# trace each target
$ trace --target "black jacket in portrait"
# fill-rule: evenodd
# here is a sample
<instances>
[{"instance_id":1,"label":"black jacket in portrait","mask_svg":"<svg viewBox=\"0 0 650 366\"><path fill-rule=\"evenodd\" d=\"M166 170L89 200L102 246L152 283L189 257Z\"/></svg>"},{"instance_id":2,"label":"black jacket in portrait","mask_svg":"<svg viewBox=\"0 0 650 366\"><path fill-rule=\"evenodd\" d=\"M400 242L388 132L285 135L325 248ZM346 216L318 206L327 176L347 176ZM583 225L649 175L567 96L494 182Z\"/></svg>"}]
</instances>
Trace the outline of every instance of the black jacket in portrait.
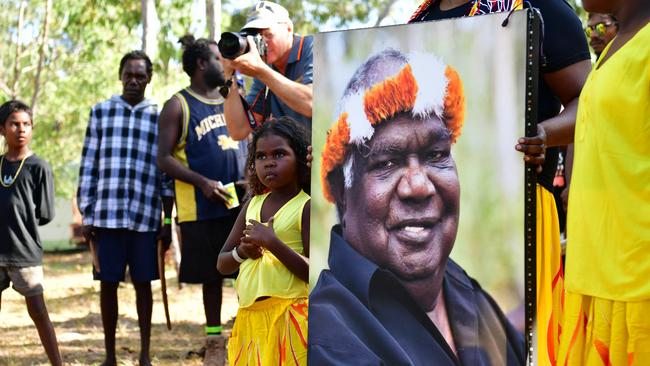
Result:
<instances>
[{"instance_id":1,"label":"black jacket in portrait","mask_svg":"<svg viewBox=\"0 0 650 366\"><path fill-rule=\"evenodd\" d=\"M356 252L340 235L336 227L332 230L329 258L330 270L323 270L310 296L309 315L309 339L308 362L309 366L330 365L415 365L512 366L525 364L525 350L523 336L514 329L492 298L453 261L449 259L443 282L443 294L457 352L456 357L434 324L392 273L379 267Z\"/></svg>"}]
</instances>

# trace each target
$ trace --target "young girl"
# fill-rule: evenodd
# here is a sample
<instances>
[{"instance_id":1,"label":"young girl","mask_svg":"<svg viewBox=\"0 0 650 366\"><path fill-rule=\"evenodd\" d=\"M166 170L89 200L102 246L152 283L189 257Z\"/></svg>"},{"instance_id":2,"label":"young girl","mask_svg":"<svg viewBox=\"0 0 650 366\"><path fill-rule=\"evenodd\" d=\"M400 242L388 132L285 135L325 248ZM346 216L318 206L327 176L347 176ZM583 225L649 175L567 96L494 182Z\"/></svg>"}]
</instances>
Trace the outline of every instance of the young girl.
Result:
<instances>
[{"instance_id":1,"label":"young girl","mask_svg":"<svg viewBox=\"0 0 650 366\"><path fill-rule=\"evenodd\" d=\"M51 221L54 215L54 187L53 176L48 164L32 153L29 147L32 137L32 120L31 109L25 104L15 99L0 106L0 135L4 136L7 149L5 154L0 157L0 295L11 283L16 291L25 297L28 312L34 323L51 364L56 366L62 363L54 330L45 305L42 286L43 274L42 259L43 253L37 227Z\"/></svg>"},{"instance_id":2,"label":"young girl","mask_svg":"<svg viewBox=\"0 0 650 366\"><path fill-rule=\"evenodd\" d=\"M650 365L650 230L650 113L650 0L582 0L586 11L611 14L618 20L618 34L604 50L589 76L580 96L575 131L575 149L567 226L569 237L566 254L565 311L560 343L558 365Z\"/></svg>"},{"instance_id":3,"label":"young girl","mask_svg":"<svg viewBox=\"0 0 650 366\"><path fill-rule=\"evenodd\" d=\"M235 285L240 306L228 345L228 358L231 365L306 365L307 347L307 317L310 195L308 194L310 181L307 159L309 140L306 128L286 116L266 123L256 131L250 144L247 164L250 170L250 185L253 195L252 199L245 204L218 258L217 267L222 274L230 274L240 269Z\"/></svg>"}]
</instances>

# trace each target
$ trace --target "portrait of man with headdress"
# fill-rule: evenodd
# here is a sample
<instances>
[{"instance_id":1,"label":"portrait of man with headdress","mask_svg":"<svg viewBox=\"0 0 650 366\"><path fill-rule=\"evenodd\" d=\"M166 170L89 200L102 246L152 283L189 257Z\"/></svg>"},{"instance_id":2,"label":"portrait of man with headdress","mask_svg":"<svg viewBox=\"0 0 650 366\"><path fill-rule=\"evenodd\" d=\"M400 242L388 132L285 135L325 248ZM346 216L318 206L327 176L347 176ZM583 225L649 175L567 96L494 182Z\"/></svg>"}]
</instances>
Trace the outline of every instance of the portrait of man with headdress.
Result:
<instances>
[{"instance_id":1,"label":"portrait of man with headdress","mask_svg":"<svg viewBox=\"0 0 650 366\"><path fill-rule=\"evenodd\" d=\"M462 157L462 165L457 164L455 150L469 128L471 136L476 120L468 121L467 81L457 69L433 51L417 47L406 50L378 46L356 66L339 96L338 108L320 147L318 136L313 140L324 208L332 205L335 218L329 234L312 230L312 243L330 237L325 245L328 268L312 270L310 304L309 363L317 365L355 364L416 365L523 365L525 356L523 335L514 328L497 301L450 256L457 240L461 221L461 169L483 170L469 166L467 157ZM494 236L491 252L500 256L500 238ZM316 198L312 221L321 223L319 205ZM494 260L502 264L499 258L483 257L482 261ZM482 188L463 186L463 192ZM468 93L475 101L476 89ZM483 83L470 83L470 89ZM470 116L481 115L475 109Z\"/></svg>"}]
</instances>

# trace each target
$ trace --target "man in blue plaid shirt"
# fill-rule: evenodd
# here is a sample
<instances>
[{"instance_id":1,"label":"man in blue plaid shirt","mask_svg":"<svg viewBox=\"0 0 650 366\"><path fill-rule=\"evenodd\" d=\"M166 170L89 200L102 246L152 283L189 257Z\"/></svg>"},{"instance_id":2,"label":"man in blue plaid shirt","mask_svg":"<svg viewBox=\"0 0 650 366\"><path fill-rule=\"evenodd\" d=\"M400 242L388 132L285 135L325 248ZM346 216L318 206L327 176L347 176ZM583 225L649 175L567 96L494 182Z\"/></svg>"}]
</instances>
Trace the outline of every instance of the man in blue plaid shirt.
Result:
<instances>
[{"instance_id":1,"label":"man in blue plaid shirt","mask_svg":"<svg viewBox=\"0 0 650 366\"><path fill-rule=\"evenodd\" d=\"M149 349L152 307L151 281L158 279L156 247L159 238L167 245L170 241L171 207L173 203L173 190L163 183L163 177L156 163L158 137L157 130L158 109L156 104L144 97L145 90L152 77L152 64L147 55L140 51L133 51L126 54L120 62L119 74L123 88L122 93L94 106L91 111L82 154L78 194L78 204L83 217L83 234L94 249L93 275L95 279L101 281L100 300L106 352L105 366L116 365L115 344L115 333L118 313L117 290L120 281L124 281L127 264L136 293L136 302L141 340L140 365L150 365ZM161 230L161 206L165 208L165 224Z\"/></svg>"}]
</instances>

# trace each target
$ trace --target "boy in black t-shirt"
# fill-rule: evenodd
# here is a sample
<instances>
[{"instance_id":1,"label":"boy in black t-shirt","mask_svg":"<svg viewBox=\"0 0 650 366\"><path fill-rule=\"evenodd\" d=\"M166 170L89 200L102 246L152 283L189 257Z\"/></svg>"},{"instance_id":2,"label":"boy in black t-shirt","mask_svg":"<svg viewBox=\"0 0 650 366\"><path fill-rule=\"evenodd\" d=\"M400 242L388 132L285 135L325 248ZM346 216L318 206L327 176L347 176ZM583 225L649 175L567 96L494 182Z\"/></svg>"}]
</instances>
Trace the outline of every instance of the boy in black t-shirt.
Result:
<instances>
[{"instance_id":1,"label":"boy in black t-shirt","mask_svg":"<svg viewBox=\"0 0 650 366\"><path fill-rule=\"evenodd\" d=\"M44 302L42 282L43 278L42 258L43 252L38 232L36 226L48 223L54 217L54 197L53 176L49 165L30 151L29 144L32 138L32 123L31 108L19 101L13 100L0 105L0 133L5 139L7 149L5 154L0 156L0 295L13 282L13 288L25 297L28 312L35 324L51 365L62 365L55 333Z\"/></svg>"}]
</instances>

